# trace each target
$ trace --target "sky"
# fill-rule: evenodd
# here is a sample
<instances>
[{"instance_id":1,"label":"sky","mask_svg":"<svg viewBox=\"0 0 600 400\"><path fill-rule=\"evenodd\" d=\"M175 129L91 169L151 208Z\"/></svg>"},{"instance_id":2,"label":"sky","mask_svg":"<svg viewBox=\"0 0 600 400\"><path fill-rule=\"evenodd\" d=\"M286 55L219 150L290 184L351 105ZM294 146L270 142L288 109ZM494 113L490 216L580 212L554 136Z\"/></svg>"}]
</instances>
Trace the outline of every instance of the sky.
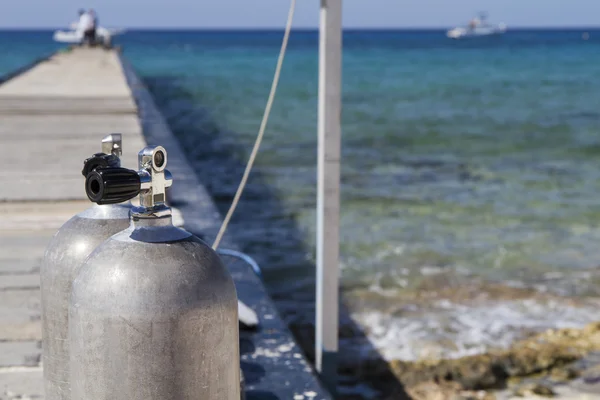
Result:
<instances>
[{"instance_id":1,"label":"sky","mask_svg":"<svg viewBox=\"0 0 600 400\"><path fill-rule=\"evenodd\" d=\"M184 28L283 28L290 0L0 0L0 28L56 28L65 27L76 18L76 11L80 8L94 8L98 13L101 25L109 27ZM487 11L490 22L502 22L511 27L555 27L600 26L600 0L343 0L343 25L348 28L445 28L463 24L480 11ZM319 0L297 0L294 26L306 28L318 27Z\"/></svg>"}]
</instances>

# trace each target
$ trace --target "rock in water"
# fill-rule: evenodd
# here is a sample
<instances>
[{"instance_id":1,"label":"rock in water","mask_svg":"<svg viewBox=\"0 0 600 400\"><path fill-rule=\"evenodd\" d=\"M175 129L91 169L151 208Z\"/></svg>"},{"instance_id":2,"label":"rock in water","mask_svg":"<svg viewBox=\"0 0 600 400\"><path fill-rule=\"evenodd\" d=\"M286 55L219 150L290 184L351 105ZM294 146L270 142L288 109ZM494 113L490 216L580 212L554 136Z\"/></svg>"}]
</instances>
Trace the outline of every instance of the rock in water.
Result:
<instances>
[{"instance_id":1,"label":"rock in water","mask_svg":"<svg viewBox=\"0 0 600 400\"><path fill-rule=\"evenodd\" d=\"M554 397L555 394L551 387L540 383L533 383L529 384L526 384L519 387L514 391L516 396L524 397L532 395L536 395L546 397Z\"/></svg>"},{"instance_id":2,"label":"rock in water","mask_svg":"<svg viewBox=\"0 0 600 400\"><path fill-rule=\"evenodd\" d=\"M449 382L458 382L465 390L477 390L496 389L505 385L507 380L512 377L524 377L536 374L554 372L555 376L561 376L567 379L576 377L577 373L566 371L565 367L569 368L569 364L581 358L590 352L600 350L600 323L596 322L588 325L582 329L564 329L550 330L515 343L510 349L502 351L492 351L488 353L448 360L423 360L415 362L391 361L390 367L394 373L405 386L410 387L426 381Z\"/></svg>"}]
</instances>

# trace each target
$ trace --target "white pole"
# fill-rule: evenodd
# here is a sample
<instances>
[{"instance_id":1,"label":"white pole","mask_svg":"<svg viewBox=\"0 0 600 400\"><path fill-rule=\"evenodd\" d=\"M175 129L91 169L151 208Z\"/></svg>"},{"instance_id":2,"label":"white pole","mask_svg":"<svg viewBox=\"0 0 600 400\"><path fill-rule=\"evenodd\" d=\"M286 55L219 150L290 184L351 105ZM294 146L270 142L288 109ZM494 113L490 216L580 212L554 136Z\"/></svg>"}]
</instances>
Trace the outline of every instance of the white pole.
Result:
<instances>
[{"instance_id":1,"label":"white pole","mask_svg":"<svg viewBox=\"0 0 600 400\"><path fill-rule=\"evenodd\" d=\"M318 120L318 166L316 263L317 267L316 310L316 349L315 364L323 382L331 392L335 392L337 382L338 318L339 269L338 265L339 253L340 146L341 136L341 70L342 48L342 0L321 0L320 13L319 74Z\"/></svg>"}]
</instances>

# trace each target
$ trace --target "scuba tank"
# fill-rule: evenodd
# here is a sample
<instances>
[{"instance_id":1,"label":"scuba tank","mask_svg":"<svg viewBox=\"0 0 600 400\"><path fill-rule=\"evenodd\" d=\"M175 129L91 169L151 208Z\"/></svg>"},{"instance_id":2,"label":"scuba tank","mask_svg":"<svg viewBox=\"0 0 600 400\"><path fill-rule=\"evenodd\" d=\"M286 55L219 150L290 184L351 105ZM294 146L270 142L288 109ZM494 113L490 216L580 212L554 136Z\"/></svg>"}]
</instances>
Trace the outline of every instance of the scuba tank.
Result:
<instances>
[{"instance_id":1,"label":"scuba tank","mask_svg":"<svg viewBox=\"0 0 600 400\"><path fill-rule=\"evenodd\" d=\"M51 240L45 252L40 271L41 285L43 366L45 393L46 400L70 400L68 329L68 309L72 282L81 264L96 247L114 234L127 228L129 224L129 213L131 205L128 201L126 204L96 205L74 216L61 227ZM97 153L85 162L83 173L84 177L93 169L100 166L120 166L120 157L122 153L122 141L121 134L111 134L102 139L102 153Z\"/></svg>"},{"instance_id":2,"label":"scuba tank","mask_svg":"<svg viewBox=\"0 0 600 400\"><path fill-rule=\"evenodd\" d=\"M173 226L170 208L166 204L166 189L172 185L172 176L167 169L167 153L162 146L148 146L138 154L139 171L115 167L97 168L89 172L86 179L86 193L93 202L122 202L140 194L140 207L131 208L131 227L114 235L98 247L84 263L73 283L69 312L70 364L73 400L240 400L240 370L237 296L233 280L217 254L211 247L189 232Z\"/></svg>"}]
</instances>

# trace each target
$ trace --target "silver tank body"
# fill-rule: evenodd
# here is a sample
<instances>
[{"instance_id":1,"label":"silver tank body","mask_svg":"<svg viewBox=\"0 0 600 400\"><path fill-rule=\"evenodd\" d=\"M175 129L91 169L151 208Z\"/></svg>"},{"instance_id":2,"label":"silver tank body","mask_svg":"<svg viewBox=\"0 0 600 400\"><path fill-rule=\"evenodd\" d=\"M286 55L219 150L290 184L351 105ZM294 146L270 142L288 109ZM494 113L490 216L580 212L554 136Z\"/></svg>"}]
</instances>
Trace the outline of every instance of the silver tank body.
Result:
<instances>
[{"instance_id":1,"label":"silver tank body","mask_svg":"<svg viewBox=\"0 0 600 400\"><path fill-rule=\"evenodd\" d=\"M96 205L74 216L62 226L52 238L46 250L40 272L41 286L43 365L45 396L47 400L70 400L69 367L68 316L72 282L83 262L97 246L116 233L125 229L129 226L130 203L114 205Z\"/></svg>"},{"instance_id":2,"label":"silver tank body","mask_svg":"<svg viewBox=\"0 0 600 400\"><path fill-rule=\"evenodd\" d=\"M240 371L237 297L233 281L219 257L208 245L186 231L172 226L169 218L133 221L130 228L113 236L94 251L86 261L73 285L69 319L72 400L240 400Z\"/></svg>"}]
</instances>

